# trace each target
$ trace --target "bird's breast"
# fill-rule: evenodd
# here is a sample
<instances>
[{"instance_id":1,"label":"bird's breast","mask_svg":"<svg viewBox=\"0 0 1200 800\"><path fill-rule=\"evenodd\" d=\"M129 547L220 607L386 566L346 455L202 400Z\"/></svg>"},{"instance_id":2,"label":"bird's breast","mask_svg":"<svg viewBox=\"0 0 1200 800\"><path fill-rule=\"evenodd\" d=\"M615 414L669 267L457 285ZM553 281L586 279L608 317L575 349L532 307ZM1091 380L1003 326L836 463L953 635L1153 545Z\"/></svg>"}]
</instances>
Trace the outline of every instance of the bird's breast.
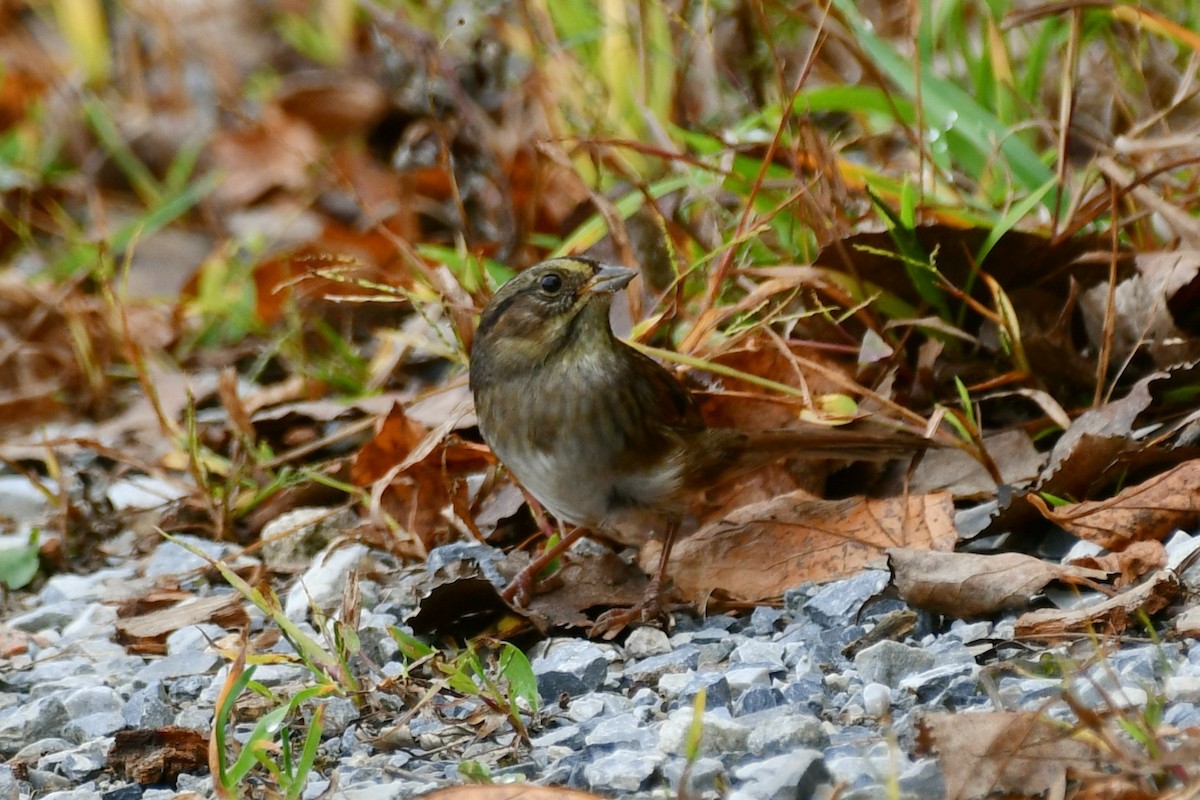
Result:
<instances>
[{"instance_id":1,"label":"bird's breast","mask_svg":"<svg viewBox=\"0 0 1200 800\"><path fill-rule=\"evenodd\" d=\"M679 491L683 475L681 455L665 445L661 428L628 393L628 378L617 365L602 363L601 359L590 359L557 368L544 368L494 381L477 396L477 412L483 437L514 476L552 515L568 523L608 531L630 512L648 509L659 510L671 504Z\"/></svg>"}]
</instances>

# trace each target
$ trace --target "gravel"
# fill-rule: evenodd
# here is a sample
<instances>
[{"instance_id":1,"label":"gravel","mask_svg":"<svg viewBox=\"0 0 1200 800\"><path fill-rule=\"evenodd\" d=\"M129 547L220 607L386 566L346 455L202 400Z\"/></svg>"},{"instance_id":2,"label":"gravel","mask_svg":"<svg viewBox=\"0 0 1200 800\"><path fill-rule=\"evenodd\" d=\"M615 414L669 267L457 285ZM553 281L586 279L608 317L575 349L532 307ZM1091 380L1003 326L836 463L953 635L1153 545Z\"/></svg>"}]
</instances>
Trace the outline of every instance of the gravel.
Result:
<instances>
[{"instance_id":1,"label":"gravel","mask_svg":"<svg viewBox=\"0 0 1200 800\"><path fill-rule=\"evenodd\" d=\"M335 783L340 799L410 796L461 782L460 765L473 760L496 780L525 780L578 788L613 797L676 795L684 780L695 798L929 798L944 795L942 771L935 760L916 751L917 720L925 713L1026 709L1069 720L1062 678L1015 670L983 672L1017 653L1031 665L1047 652L1082 665L1070 679L1077 701L1095 708L1144 706L1153 698L1164 701L1163 723L1183 728L1200 725L1200 650L1195 641L1128 643L1098 659L1090 641L1030 653L1012 643L1013 618L931 627L927 619L902 641L881 640L848 656L842 650L901 604L873 599L888 580L885 573L869 571L840 582L790 590L782 608L762 607L745 616L677 617L670 631L641 627L618 645L562 636L542 640L528 650L542 702L539 711L524 716L530 739L526 744L478 698L440 694L409 720L405 715L422 691L406 697L374 691L375 705L365 710L350 698L326 697L320 757L303 795L312 799ZM203 597L231 589L196 577L203 560L165 541L136 569L118 561L89 575L54 575L34 594L14 594L0 632L0 800L40 797L153 800L189 790L208 797L213 785L202 767L167 784L142 786L114 771L110 755L116 735L127 729L194 728L207 737L228 669L231 631L209 622L181 627L166 639L164 655L140 655L117 641L116 604L169 580ZM376 670L374 680L405 680L398 646L386 630L412 611L404 590L383 573L378 583L364 580L359 642ZM289 596L288 616L319 641L311 606L334 612L340 599L340 576L376 556L356 545L313 558ZM255 680L285 699L314 682L303 665L270 659L257 668ZM252 638L274 629L248 605ZM224 544L194 540L207 554L233 558ZM287 641L264 641L259 653L289 654ZM251 715L231 733L243 741L253 724ZM432 561L449 568L456 551L433 554ZM699 693L704 692L701 725L693 724Z\"/></svg>"}]
</instances>

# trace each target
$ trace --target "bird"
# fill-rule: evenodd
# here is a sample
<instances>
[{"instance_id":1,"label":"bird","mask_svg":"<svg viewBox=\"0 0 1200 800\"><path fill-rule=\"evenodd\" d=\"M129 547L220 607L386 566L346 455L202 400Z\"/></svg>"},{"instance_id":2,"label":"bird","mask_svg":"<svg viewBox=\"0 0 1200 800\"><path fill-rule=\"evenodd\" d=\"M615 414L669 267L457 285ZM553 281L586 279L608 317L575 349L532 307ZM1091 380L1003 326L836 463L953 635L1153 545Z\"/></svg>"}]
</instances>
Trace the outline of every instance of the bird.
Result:
<instances>
[{"instance_id":1,"label":"bird","mask_svg":"<svg viewBox=\"0 0 1200 800\"><path fill-rule=\"evenodd\" d=\"M498 288L482 310L470 356L469 381L481 437L524 490L552 516L575 529L518 575L503 592L505 600L526 600L537 573L588 531L627 544L630 537L659 535L664 541L659 563L642 603L603 615L592 631L612 631L659 616L671 546L683 520L705 491L754 466L786 456L817 458L883 458L914 453L933 443L922 436L852 432L810 423L807 427L752 432L706 425L693 394L666 367L616 337L608 318L613 296L631 282L637 271L578 256L552 258L520 272Z\"/></svg>"}]
</instances>

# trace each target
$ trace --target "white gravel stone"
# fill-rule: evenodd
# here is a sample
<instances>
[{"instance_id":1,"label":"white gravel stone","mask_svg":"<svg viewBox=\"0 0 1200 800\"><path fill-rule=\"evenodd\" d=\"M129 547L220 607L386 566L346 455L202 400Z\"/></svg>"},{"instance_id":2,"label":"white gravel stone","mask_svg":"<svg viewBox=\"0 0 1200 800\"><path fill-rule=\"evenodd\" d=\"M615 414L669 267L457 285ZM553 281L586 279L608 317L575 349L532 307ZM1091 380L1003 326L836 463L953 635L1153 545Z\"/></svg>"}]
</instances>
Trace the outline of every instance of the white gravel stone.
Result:
<instances>
[{"instance_id":1,"label":"white gravel stone","mask_svg":"<svg viewBox=\"0 0 1200 800\"><path fill-rule=\"evenodd\" d=\"M1200 677L1180 675L1176 675L1166 678L1164 689L1164 696L1167 702L1179 702L1200 703Z\"/></svg>"},{"instance_id":2,"label":"white gravel stone","mask_svg":"<svg viewBox=\"0 0 1200 800\"><path fill-rule=\"evenodd\" d=\"M368 557L369 549L360 543L329 548L314 558L312 566L306 571L288 593L284 611L287 618L295 622L307 618L310 608L314 606L326 612L335 611L341 601L347 574L361 565Z\"/></svg>"},{"instance_id":3,"label":"white gravel stone","mask_svg":"<svg viewBox=\"0 0 1200 800\"><path fill-rule=\"evenodd\" d=\"M887 686L879 683L870 683L863 687L863 703L866 714L871 718L880 719L884 717L890 709L891 691Z\"/></svg>"},{"instance_id":4,"label":"white gravel stone","mask_svg":"<svg viewBox=\"0 0 1200 800\"><path fill-rule=\"evenodd\" d=\"M0 479L0 505L4 510L4 515L12 520L20 522L35 520L47 510L49 501L46 495L22 475L2 475ZM54 481L42 479L43 485L52 492L57 492L57 486ZM28 542L26 537L23 533L18 539L21 544Z\"/></svg>"},{"instance_id":5,"label":"white gravel stone","mask_svg":"<svg viewBox=\"0 0 1200 800\"><path fill-rule=\"evenodd\" d=\"M731 718L727 710L718 709L705 712L702 721L701 755L710 755L736 753L746 751L751 730L745 724ZM686 755L688 737L694 716L692 707L685 707L672 712L659 730L659 750L674 755Z\"/></svg>"},{"instance_id":6,"label":"white gravel stone","mask_svg":"<svg viewBox=\"0 0 1200 800\"><path fill-rule=\"evenodd\" d=\"M771 673L768 668L757 666L746 666L744 667L732 667L724 673L725 677L732 691L740 693L754 686L771 686Z\"/></svg>"},{"instance_id":7,"label":"white gravel stone","mask_svg":"<svg viewBox=\"0 0 1200 800\"><path fill-rule=\"evenodd\" d=\"M579 723L589 720L603 713L605 708L604 700L596 695L587 695L571 700L567 710L567 717L573 721Z\"/></svg>"},{"instance_id":8,"label":"white gravel stone","mask_svg":"<svg viewBox=\"0 0 1200 800\"><path fill-rule=\"evenodd\" d=\"M670 652L672 648L671 642L666 633L656 628L646 626L635 629L629 636L625 643L624 648L627 657L638 659Z\"/></svg>"},{"instance_id":9,"label":"white gravel stone","mask_svg":"<svg viewBox=\"0 0 1200 800\"><path fill-rule=\"evenodd\" d=\"M812 750L799 750L763 761L742 766L735 771L735 777L744 784L728 795L727 800L782 800L786 798L805 798L809 800L824 800L833 796L833 790L820 752Z\"/></svg>"},{"instance_id":10,"label":"white gravel stone","mask_svg":"<svg viewBox=\"0 0 1200 800\"><path fill-rule=\"evenodd\" d=\"M106 496L116 511L153 509L185 496L189 490L177 483L162 480L148 476L132 476L114 483L107 489Z\"/></svg>"},{"instance_id":11,"label":"white gravel stone","mask_svg":"<svg viewBox=\"0 0 1200 800\"><path fill-rule=\"evenodd\" d=\"M632 751L616 751L596 759L584 769L584 776L590 789L613 792L638 792L665 760L660 753Z\"/></svg>"},{"instance_id":12,"label":"white gravel stone","mask_svg":"<svg viewBox=\"0 0 1200 800\"><path fill-rule=\"evenodd\" d=\"M739 644L732 653L729 660L733 663L761 664L782 669L784 665L785 651L787 646L783 643L750 639Z\"/></svg>"}]
</instances>

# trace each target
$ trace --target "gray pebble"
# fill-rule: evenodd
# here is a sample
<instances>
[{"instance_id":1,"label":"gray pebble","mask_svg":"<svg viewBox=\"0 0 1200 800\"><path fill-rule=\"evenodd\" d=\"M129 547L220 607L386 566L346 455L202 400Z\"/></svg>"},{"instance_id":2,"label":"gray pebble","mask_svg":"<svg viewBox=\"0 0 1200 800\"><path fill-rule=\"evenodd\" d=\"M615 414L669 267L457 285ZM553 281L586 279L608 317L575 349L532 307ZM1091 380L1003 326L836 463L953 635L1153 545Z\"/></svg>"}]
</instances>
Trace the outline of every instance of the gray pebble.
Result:
<instances>
[{"instance_id":1,"label":"gray pebble","mask_svg":"<svg viewBox=\"0 0 1200 800\"><path fill-rule=\"evenodd\" d=\"M936 661L935 656L924 649L910 646L890 640L883 640L859 652L854 658L854 665L865 681L881 683L892 688L897 687L903 678L933 668Z\"/></svg>"},{"instance_id":2,"label":"gray pebble","mask_svg":"<svg viewBox=\"0 0 1200 800\"><path fill-rule=\"evenodd\" d=\"M648 626L635 629L628 637L624 645L625 654L628 658L641 659L670 652L673 646L666 633L659 629Z\"/></svg>"},{"instance_id":3,"label":"gray pebble","mask_svg":"<svg viewBox=\"0 0 1200 800\"><path fill-rule=\"evenodd\" d=\"M163 727L173 722L175 713L166 702L166 693L162 682L156 681L130 694L129 699L121 709L121 714L129 728L154 728Z\"/></svg>"},{"instance_id":4,"label":"gray pebble","mask_svg":"<svg viewBox=\"0 0 1200 800\"><path fill-rule=\"evenodd\" d=\"M783 705L786 701L782 692L777 688L770 686L752 686L741 693L736 700L735 709L735 716L741 717L776 708Z\"/></svg>"},{"instance_id":5,"label":"gray pebble","mask_svg":"<svg viewBox=\"0 0 1200 800\"><path fill-rule=\"evenodd\" d=\"M118 711L110 711L91 714L74 718L64 725L63 732L75 741L87 741L100 737L112 735L126 726L123 715Z\"/></svg>"},{"instance_id":6,"label":"gray pebble","mask_svg":"<svg viewBox=\"0 0 1200 800\"><path fill-rule=\"evenodd\" d=\"M703 714L700 753L707 755L723 755L745 751L752 730L741 720L734 720L726 709L717 709L713 711L707 711ZM671 713L661 727L659 733L659 750L672 755L687 755L688 739L694 717L692 707L683 707Z\"/></svg>"},{"instance_id":7,"label":"gray pebble","mask_svg":"<svg viewBox=\"0 0 1200 800\"><path fill-rule=\"evenodd\" d=\"M715 669L699 672L674 673L665 675L660 679L658 686L660 694L666 698L671 709L683 706L691 707L702 689L705 693L705 709L712 709L722 707L729 708L732 701L732 692L728 677Z\"/></svg>"},{"instance_id":8,"label":"gray pebble","mask_svg":"<svg viewBox=\"0 0 1200 800\"><path fill-rule=\"evenodd\" d=\"M5 764L0 764L0 800L20 800L21 794L21 781L18 780L11 765Z\"/></svg>"},{"instance_id":9,"label":"gray pebble","mask_svg":"<svg viewBox=\"0 0 1200 800\"><path fill-rule=\"evenodd\" d=\"M60 631L76 619L88 604L79 600L64 600L59 602L43 604L25 613L10 618L6 623L9 627L28 632L35 633L48 630Z\"/></svg>"},{"instance_id":10,"label":"gray pebble","mask_svg":"<svg viewBox=\"0 0 1200 800\"><path fill-rule=\"evenodd\" d=\"M694 670L700 665L699 648L692 643L678 648L668 653L639 660L635 662L626 664L625 676L633 685L656 684L665 674L685 672L689 670Z\"/></svg>"},{"instance_id":11,"label":"gray pebble","mask_svg":"<svg viewBox=\"0 0 1200 800\"><path fill-rule=\"evenodd\" d=\"M209 623L184 626L172 632L168 636L166 642L167 655L175 655L186 652L207 649L211 643L219 640L226 635L227 631L219 626Z\"/></svg>"},{"instance_id":12,"label":"gray pebble","mask_svg":"<svg viewBox=\"0 0 1200 800\"><path fill-rule=\"evenodd\" d=\"M577 723L585 722L604 713L606 705L604 697L597 694L589 694L571 700L567 709L567 717Z\"/></svg>"},{"instance_id":13,"label":"gray pebble","mask_svg":"<svg viewBox=\"0 0 1200 800\"><path fill-rule=\"evenodd\" d=\"M890 577L888 572L883 570L868 570L847 579L828 584L820 589L804 606L804 611L814 620L823 625L830 626L840 626L848 623L866 601L880 592L888 584Z\"/></svg>"},{"instance_id":14,"label":"gray pebble","mask_svg":"<svg viewBox=\"0 0 1200 800\"><path fill-rule=\"evenodd\" d=\"M621 750L597 758L586 766L583 771L588 787L594 791L607 792L636 792L643 789L666 759L660 753Z\"/></svg>"},{"instance_id":15,"label":"gray pebble","mask_svg":"<svg viewBox=\"0 0 1200 800\"><path fill-rule=\"evenodd\" d=\"M107 754L114 741L107 737L100 737L67 750L45 755L38 760L38 769L57 772L67 778L78 783L96 776L107 763Z\"/></svg>"},{"instance_id":16,"label":"gray pebble","mask_svg":"<svg viewBox=\"0 0 1200 800\"><path fill-rule=\"evenodd\" d=\"M30 742L59 734L69 719L69 715L60 697L50 695L0 711L0 754L7 754L15 752Z\"/></svg>"},{"instance_id":17,"label":"gray pebble","mask_svg":"<svg viewBox=\"0 0 1200 800\"><path fill-rule=\"evenodd\" d=\"M168 575L182 575L204 569L209 562L174 542L164 541L157 546L145 567L145 576L155 578ZM216 559L220 559L225 556L228 549L228 545L207 539L185 534L179 534L174 538Z\"/></svg>"},{"instance_id":18,"label":"gray pebble","mask_svg":"<svg viewBox=\"0 0 1200 800\"><path fill-rule=\"evenodd\" d=\"M608 671L608 658L606 652L590 641L567 639L548 640L541 654L531 660L532 669L537 679L539 693L545 702L556 702L561 695L576 696L599 689Z\"/></svg>"},{"instance_id":19,"label":"gray pebble","mask_svg":"<svg viewBox=\"0 0 1200 800\"><path fill-rule=\"evenodd\" d=\"M815 800L831 796L830 777L819 751L802 749L765 760L744 765L733 771L737 786L728 796L729 800L781 800L785 798L811 798Z\"/></svg>"},{"instance_id":20,"label":"gray pebble","mask_svg":"<svg viewBox=\"0 0 1200 800\"><path fill-rule=\"evenodd\" d=\"M734 649L729 658L730 662L760 665L780 671L784 670L784 660L786 647L785 643L765 641L751 639L743 642Z\"/></svg>"},{"instance_id":21,"label":"gray pebble","mask_svg":"<svg viewBox=\"0 0 1200 800\"><path fill-rule=\"evenodd\" d=\"M41 796L40 800L102 800L100 793L93 788L85 786L63 791L56 791Z\"/></svg>"},{"instance_id":22,"label":"gray pebble","mask_svg":"<svg viewBox=\"0 0 1200 800\"><path fill-rule=\"evenodd\" d=\"M645 726L645 714L635 713L627 713L601 720L583 739L587 746L614 745L623 750L649 750L657 740L657 736Z\"/></svg>"},{"instance_id":23,"label":"gray pebble","mask_svg":"<svg viewBox=\"0 0 1200 800\"><path fill-rule=\"evenodd\" d=\"M221 660L215 653L198 651L185 651L151 662L138 672L134 679L135 686L145 686L156 681L164 681L186 676L203 675L216 667Z\"/></svg>"},{"instance_id":24,"label":"gray pebble","mask_svg":"<svg viewBox=\"0 0 1200 800\"><path fill-rule=\"evenodd\" d=\"M772 756L798 749L822 749L829 745L829 737L821 721L813 716L795 713L786 708L776 708L742 719L743 723L752 727L747 742L747 749L756 756Z\"/></svg>"},{"instance_id":25,"label":"gray pebble","mask_svg":"<svg viewBox=\"0 0 1200 800\"><path fill-rule=\"evenodd\" d=\"M887 686L880 683L869 683L862 689L863 707L866 715L875 719L881 719L888 713L891 703L891 690Z\"/></svg>"}]
</instances>

